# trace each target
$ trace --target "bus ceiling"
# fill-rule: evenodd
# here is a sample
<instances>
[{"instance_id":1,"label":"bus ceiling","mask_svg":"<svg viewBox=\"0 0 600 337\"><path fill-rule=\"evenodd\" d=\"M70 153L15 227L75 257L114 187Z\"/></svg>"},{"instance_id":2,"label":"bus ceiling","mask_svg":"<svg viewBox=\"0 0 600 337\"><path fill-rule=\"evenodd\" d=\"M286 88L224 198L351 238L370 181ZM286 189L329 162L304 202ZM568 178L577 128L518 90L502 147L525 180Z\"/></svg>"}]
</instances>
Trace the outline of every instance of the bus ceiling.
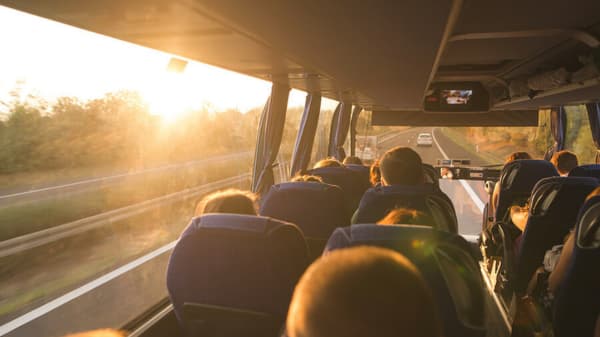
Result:
<instances>
[{"instance_id":1,"label":"bus ceiling","mask_svg":"<svg viewBox=\"0 0 600 337\"><path fill-rule=\"evenodd\" d=\"M551 1L521 0L491 1L463 0L376 1L310 0L301 1L185 0L92 0L88 1L0 0L0 4L109 36L176 55L181 58L203 62L341 101L349 102L371 110L417 111L423 109L424 101L432 86L438 82L480 82L490 95L490 110L529 110L551 105L596 101L600 100L600 0Z\"/></svg>"}]
</instances>

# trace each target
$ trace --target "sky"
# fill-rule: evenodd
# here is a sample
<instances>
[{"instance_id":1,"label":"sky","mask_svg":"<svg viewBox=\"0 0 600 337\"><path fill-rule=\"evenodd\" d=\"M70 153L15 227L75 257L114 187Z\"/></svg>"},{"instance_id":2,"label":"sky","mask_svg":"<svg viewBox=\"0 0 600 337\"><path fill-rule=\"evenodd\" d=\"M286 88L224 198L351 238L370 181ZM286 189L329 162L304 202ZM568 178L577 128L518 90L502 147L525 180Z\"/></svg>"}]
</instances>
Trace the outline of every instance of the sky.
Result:
<instances>
[{"instance_id":1,"label":"sky","mask_svg":"<svg viewBox=\"0 0 600 337\"><path fill-rule=\"evenodd\" d=\"M0 100L6 100L10 91L20 82L24 92L31 92L50 101L58 96L74 96L84 99L100 97L105 93L123 89L139 91L148 103L153 113L168 117L186 110L208 105L217 111L233 108L243 111L263 106L270 92L271 83L265 81L222 69L197 62L190 62L182 74L168 73L166 67L172 55L97 34L0 6ZM295 90L291 91L288 106L303 106L306 93ZM336 102L324 99L323 108L334 109Z\"/></svg>"}]
</instances>

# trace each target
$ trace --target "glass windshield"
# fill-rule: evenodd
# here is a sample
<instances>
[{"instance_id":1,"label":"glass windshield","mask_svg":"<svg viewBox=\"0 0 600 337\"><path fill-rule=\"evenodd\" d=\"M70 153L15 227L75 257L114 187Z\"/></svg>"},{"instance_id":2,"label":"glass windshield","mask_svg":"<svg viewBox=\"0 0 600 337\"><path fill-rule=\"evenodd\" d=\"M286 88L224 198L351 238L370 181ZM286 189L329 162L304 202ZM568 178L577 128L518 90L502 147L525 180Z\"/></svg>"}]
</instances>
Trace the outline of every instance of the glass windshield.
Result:
<instances>
[{"instance_id":1,"label":"glass windshield","mask_svg":"<svg viewBox=\"0 0 600 337\"><path fill-rule=\"evenodd\" d=\"M172 56L31 16L0 6L0 30L23 32L1 35L0 40L4 46L16 46L0 54L0 178L0 329L18 330L21 335L42 335L53 335L99 327L119 328L166 298L165 269L173 244L194 214L197 202L209 192L229 188L248 189L260 113L270 93L271 83L190 61L181 73L166 71ZM274 171L278 179L287 178L286 171L306 94L294 91L290 96L288 117L279 164ZM24 315L39 307L40 316ZM322 108L332 110L336 103L329 101Z\"/></svg>"}]
</instances>

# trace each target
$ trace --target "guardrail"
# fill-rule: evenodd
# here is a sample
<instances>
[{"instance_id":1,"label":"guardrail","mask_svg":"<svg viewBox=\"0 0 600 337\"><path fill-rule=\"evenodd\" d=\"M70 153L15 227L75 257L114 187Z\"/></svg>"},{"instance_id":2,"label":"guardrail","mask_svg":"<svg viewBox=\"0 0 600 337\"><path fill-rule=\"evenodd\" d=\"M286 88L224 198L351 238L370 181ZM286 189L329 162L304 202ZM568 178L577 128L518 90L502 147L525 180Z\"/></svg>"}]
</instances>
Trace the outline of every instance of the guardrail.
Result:
<instances>
[{"instance_id":1,"label":"guardrail","mask_svg":"<svg viewBox=\"0 0 600 337\"><path fill-rule=\"evenodd\" d=\"M76 190L90 188L98 184L110 183L113 184L125 179L137 176L160 172L176 170L211 164L245 157L249 157L253 155L253 151L245 151L236 153L212 157L180 163L164 165L134 172L130 172L108 176L77 181L65 184L45 187L10 194L0 195L0 207L4 204L13 203L38 197L51 196L58 192L72 192Z\"/></svg>"},{"instance_id":2,"label":"guardrail","mask_svg":"<svg viewBox=\"0 0 600 337\"><path fill-rule=\"evenodd\" d=\"M192 188L187 189L124 207L105 212L61 225L24 235L0 242L0 258L15 254L33 248L88 231L92 229L119 221L139 214L147 211L155 207L174 202L182 201L219 189L232 186L248 180L252 177L249 173L220 180Z\"/></svg>"}]
</instances>

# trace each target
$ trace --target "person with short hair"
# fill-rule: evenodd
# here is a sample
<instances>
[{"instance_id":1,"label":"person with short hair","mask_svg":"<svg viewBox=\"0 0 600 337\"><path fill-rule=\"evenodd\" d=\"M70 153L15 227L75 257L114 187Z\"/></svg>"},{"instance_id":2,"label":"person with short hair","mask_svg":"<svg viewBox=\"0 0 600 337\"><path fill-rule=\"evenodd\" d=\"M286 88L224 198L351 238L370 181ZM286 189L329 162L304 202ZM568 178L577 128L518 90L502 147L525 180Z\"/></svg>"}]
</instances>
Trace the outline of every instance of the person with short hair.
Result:
<instances>
[{"instance_id":1,"label":"person with short hair","mask_svg":"<svg viewBox=\"0 0 600 337\"><path fill-rule=\"evenodd\" d=\"M363 163L361 159L356 156L349 156L345 158L344 157L343 164L346 165L363 165Z\"/></svg>"},{"instance_id":2,"label":"person with short hair","mask_svg":"<svg viewBox=\"0 0 600 337\"><path fill-rule=\"evenodd\" d=\"M398 146L387 151L381 158L379 163L381 175L381 182L383 186L394 185L414 185L423 184L425 181L421 156L411 148Z\"/></svg>"},{"instance_id":3,"label":"person with short hair","mask_svg":"<svg viewBox=\"0 0 600 337\"><path fill-rule=\"evenodd\" d=\"M554 153L550 161L556 168L558 172L561 176L567 176L572 169L579 166L578 161L576 154L570 151L565 150Z\"/></svg>"},{"instance_id":4,"label":"person with short hair","mask_svg":"<svg viewBox=\"0 0 600 337\"><path fill-rule=\"evenodd\" d=\"M220 191L212 193L204 197L197 205L195 212L195 216L198 216L209 213L228 213L252 215L256 215L257 213L256 197L252 192L235 189L227 189L229 190Z\"/></svg>"},{"instance_id":5,"label":"person with short hair","mask_svg":"<svg viewBox=\"0 0 600 337\"><path fill-rule=\"evenodd\" d=\"M382 225L392 225L397 224L414 225L433 226L435 223L431 216L420 211L414 209L406 208L396 208L391 211L383 218L376 223Z\"/></svg>"},{"instance_id":6,"label":"person with short hair","mask_svg":"<svg viewBox=\"0 0 600 337\"><path fill-rule=\"evenodd\" d=\"M342 163L335 158L331 157L330 158L326 158L319 161L313 166L314 169L318 168L331 167L342 167L343 165Z\"/></svg>"},{"instance_id":7,"label":"person with short hair","mask_svg":"<svg viewBox=\"0 0 600 337\"><path fill-rule=\"evenodd\" d=\"M292 337L368 337L372 336L385 337L439 337L441 333L441 325L430 289L415 266L402 255L392 250L375 247L362 246L333 251L320 258L308 268L297 285L291 303L287 318L287 336Z\"/></svg>"}]
</instances>

